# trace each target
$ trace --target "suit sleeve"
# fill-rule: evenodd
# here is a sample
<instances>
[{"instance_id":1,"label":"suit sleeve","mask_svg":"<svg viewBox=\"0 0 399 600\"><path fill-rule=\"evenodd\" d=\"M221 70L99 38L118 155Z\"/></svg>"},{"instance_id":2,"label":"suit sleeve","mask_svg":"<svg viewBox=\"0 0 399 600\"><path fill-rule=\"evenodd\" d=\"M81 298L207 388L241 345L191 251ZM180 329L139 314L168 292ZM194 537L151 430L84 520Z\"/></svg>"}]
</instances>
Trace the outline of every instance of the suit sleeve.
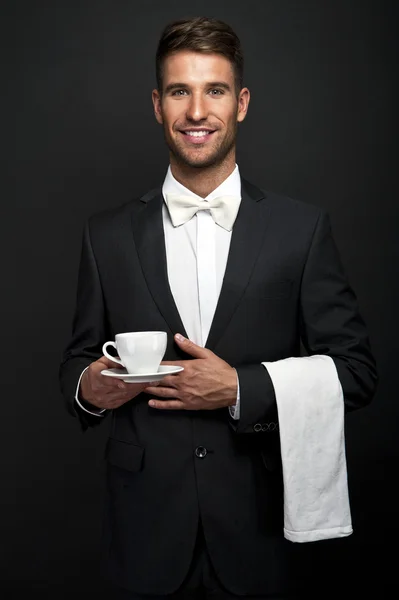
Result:
<instances>
[{"instance_id":1,"label":"suit sleeve","mask_svg":"<svg viewBox=\"0 0 399 600\"><path fill-rule=\"evenodd\" d=\"M300 316L301 336L305 348L309 355L323 354L331 357L335 364L343 391L346 411L362 408L371 401L376 391L378 378L375 359L372 353L365 323L360 313L356 297L348 282L333 238L328 214L321 213L304 271L301 288Z\"/></svg>"},{"instance_id":2,"label":"suit sleeve","mask_svg":"<svg viewBox=\"0 0 399 600\"><path fill-rule=\"evenodd\" d=\"M84 411L75 401L75 395L78 382L82 372L92 362L102 357L102 346L107 337L107 332L103 294L97 266L90 239L90 227L88 222L85 227L83 236L78 279L76 304L73 322L71 339L64 351L59 371L60 387L66 403L67 409L72 416L77 417L83 430L98 424L105 420Z\"/></svg>"},{"instance_id":3,"label":"suit sleeve","mask_svg":"<svg viewBox=\"0 0 399 600\"><path fill-rule=\"evenodd\" d=\"M368 404L375 394L378 379L375 360L372 354L365 324L360 314L356 297L347 280L332 234L328 215L322 211L318 219L303 271L300 289L299 322L301 340L306 351L310 356L315 354L330 356L335 364L344 395L345 407L347 411L357 409ZM246 365L236 368L240 383L240 421L230 420L230 424L237 433L268 432L276 429L269 424L277 422L277 408L273 384L269 374L263 365Z\"/></svg>"}]
</instances>

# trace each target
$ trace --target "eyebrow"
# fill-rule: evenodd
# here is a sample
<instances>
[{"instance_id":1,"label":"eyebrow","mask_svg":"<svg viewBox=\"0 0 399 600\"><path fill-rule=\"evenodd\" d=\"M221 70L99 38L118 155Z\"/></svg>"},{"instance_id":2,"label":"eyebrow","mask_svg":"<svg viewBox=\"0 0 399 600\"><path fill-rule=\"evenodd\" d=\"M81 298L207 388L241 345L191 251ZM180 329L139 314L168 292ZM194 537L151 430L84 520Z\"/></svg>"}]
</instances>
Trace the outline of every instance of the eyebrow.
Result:
<instances>
[{"instance_id":1,"label":"eyebrow","mask_svg":"<svg viewBox=\"0 0 399 600\"><path fill-rule=\"evenodd\" d=\"M222 82L216 81L214 82L210 82L206 83L204 87L211 88L221 88L227 90L225 91L229 91L231 90L231 86L225 82ZM181 83L177 82L178 83L174 83L170 84L165 88L164 93L168 93L179 89L186 88L190 88L190 86L189 85L185 83Z\"/></svg>"}]
</instances>

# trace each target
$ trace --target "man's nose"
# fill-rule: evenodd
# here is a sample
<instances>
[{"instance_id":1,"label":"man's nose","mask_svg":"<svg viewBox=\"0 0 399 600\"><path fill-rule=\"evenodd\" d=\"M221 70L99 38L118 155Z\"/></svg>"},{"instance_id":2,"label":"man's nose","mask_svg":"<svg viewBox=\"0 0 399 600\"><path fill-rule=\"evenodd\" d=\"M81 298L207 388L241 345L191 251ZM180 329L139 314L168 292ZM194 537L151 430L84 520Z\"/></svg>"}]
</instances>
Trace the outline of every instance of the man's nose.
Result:
<instances>
[{"instance_id":1,"label":"man's nose","mask_svg":"<svg viewBox=\"0 0 399 600\"><path fill-rule=\"evenodd\" d=\"M206 119L208 115L207 104L205 99L202 94L193 94L190 99L190 101L187 110L187 119L193 121L200 121Z\"/></svg>"}]
</instances>

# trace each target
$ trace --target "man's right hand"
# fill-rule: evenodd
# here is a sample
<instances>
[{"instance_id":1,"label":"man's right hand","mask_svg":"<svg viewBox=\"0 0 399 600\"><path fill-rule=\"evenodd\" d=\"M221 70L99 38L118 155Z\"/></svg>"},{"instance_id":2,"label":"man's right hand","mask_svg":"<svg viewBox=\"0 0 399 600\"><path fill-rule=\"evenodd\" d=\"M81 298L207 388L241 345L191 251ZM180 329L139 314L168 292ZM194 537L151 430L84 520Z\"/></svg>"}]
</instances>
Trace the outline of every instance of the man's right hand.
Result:
<instances>
[{"instance_id":1,"label":"man's right hand","mask_svg":"<svg viewBox=\"0 0 399 600\"><path fill-rule=\"evenodd\" d=\"M92 363L83 375L80 384L79 397L83 400L100 409L116 409L136 396L149 386L149 382L133 384L123 382L123 380L105 376L101 374L102 370L115 367L115 362L112 361L105 357L101 357L100 359Z\"/></svg>"}]
</instances>

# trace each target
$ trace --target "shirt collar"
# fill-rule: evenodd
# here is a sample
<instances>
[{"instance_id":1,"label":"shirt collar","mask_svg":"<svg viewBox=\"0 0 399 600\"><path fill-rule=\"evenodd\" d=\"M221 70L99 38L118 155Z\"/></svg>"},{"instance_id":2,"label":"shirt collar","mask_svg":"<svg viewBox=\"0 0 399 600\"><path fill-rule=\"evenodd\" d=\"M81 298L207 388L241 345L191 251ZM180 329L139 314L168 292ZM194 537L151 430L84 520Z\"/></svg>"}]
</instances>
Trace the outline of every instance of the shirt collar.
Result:
<instances>
[{"instance_id":1,"label":"shirt collar","mask_svg":"<svg viewBox=\"0 0 399 600\"><path fill-rule=\"evenodd\" d=\"M235 196L241 198L241 180L237 163L234 170L215 190L214 190L204 199L209 201L219 196ZM170 164L162 188L163 197L170 193L190 195L201 200L204 200L181 184L175 179L171 171Z\"/></svg>"}]
</instances>

